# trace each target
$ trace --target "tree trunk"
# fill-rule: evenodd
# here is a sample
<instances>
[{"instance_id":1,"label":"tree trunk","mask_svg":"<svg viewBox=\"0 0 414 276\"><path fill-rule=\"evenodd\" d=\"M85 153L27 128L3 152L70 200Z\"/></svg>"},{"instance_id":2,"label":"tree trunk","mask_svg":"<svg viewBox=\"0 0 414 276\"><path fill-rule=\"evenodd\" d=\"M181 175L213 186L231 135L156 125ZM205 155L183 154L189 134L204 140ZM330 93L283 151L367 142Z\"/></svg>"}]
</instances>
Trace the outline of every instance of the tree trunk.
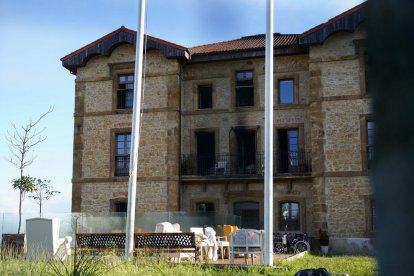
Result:
<instances>
[{"instance_id":1,"label":"tree trunk","mask_svg":"<svg viewBox=\"0 0 414 276\"><path fill-rule=\"evenodd\" d=\"M20 167L20 186L19 207L19 218L18 229L18 233L16 234L20 234L21 226L22 207L22 205L23 197L24 193L22 189L23 173L23 164L21 164Z\"/></svg>"},{"instance_id":2,"label":"tree trunk","mask_svg":"<svg viewBox=\"0 0 414 276\"><path fill-rule=\"evenodd\" d=\"M20 189L19 205L19 217L18 230L18 234L20 234L21 227L21 223L22 209L23 193Z\"/></svg>"},{"instance_id":3,"label":"tree trunk","mask_svg":"<svg viewBox=\"0 0 414 276\"><path fill-rule=\"evenodd\" d=\"M40 211L39 209L40 213L41 214L39 214L41 218L42 216L42 200L40 199L39 203Z\"/></svg>"}]
</instances>

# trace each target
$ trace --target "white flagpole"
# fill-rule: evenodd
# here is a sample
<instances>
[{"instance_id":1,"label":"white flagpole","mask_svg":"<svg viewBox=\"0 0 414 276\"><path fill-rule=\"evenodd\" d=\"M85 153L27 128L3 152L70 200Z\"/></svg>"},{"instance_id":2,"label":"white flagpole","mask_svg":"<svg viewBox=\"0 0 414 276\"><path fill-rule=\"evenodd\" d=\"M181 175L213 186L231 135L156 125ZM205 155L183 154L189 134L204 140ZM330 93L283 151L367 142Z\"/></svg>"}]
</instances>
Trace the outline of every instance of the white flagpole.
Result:
<instances>
[{"instance_id":1,"label":"white flagpole","mask_svg":"<svg viewBox=\"0 0 414 276\"><path fill-rule=\"evenodd\" d=\"M264 219L264 260L263 264L267 266L273 266L273 43L273 30L274 8L274 0L267 0L266 11L266 38L265 61L265 172L264 195L265 208Z\"/></svg>"},{"instance_id":2,"label":"white flagpole","mask_svg":"<svg viewBox=\"0 0 414 276\"><path fill-rule=\"evenodd\" d=\"M128 259L132 256L134 245L135 212L136 200L136 191L137 177L138 161L139 137L141 99L142 92L143 59L145 10L145 0L140 0L138 16L138 25L136 41L136 56L135 61L134 84L133 120L132 122L131 145L129 174L128 199L127 219L126 232L125 255Z\"/></svg>"}]
</instances>

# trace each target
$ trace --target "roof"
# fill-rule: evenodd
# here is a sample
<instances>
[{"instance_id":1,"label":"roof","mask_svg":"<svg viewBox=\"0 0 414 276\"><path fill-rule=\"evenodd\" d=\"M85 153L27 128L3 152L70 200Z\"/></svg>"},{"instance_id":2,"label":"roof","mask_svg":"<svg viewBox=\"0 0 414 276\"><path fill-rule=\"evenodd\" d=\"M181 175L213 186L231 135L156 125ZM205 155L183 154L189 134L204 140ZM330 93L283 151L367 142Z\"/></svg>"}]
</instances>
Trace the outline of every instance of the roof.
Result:
<instances>
[{"instance_id":1,"label":"roof","mask_svg":"<svg viewBox=\"0 0 414 276\"><path fill-rule=\"evenodd\" d=\"M338 15L324 23L318 25L299 35L298 43L302 45L309 44L318 44L322 43L332 34L336 32L345 31L350 32L354 32L359 25L365 20L366 16L366 11L367 1L362 3Z\"/></svg>"},{"instance_id":2,"label":"roof","mask_svg":"<svg viewBox=\"0 0 414 276\"><path fill-rule=\"evenodd\" d=\"M197 46L189 48L176 44L148 35L146 35L147 40L146 49L158 49L167 58L176 58L181 62L190 61L191 63L204 62L209 62L221 60L241 59L257 57L263 57L265 46L265 34L246 36L237 39ZM308 51L308 46L310 45L323 43L332 33L343 31L350 32L354 32L359 25L365 20L367 2L362 3L301 34L282 34L278 33L274 34L274 39L275 55L281 55L303 53ZM62 65L73 73L76 73L77 68L85 65L90 58L96 55L102 55L109 56L114 48L119 45L125 43L135 45L136 41L136 32L123 26L118 29L79 49L61 58Z\"/></svg>"},{"instance_id":3,"label":"roof","mask_svg":"<svg viewBox=\"0 0 414 276\"><path fill-rule=\"evenodd\" d=\"M206 54L224 52L238 51L242 51L258 49L265 49L265 34L259 34L261 35L246 36L239 39L232 40L221 42L197 46L188 49L192 55ZM274 33L274 47L282 47L297 46L297 42L298 34L286 34Z\"/></svg>"},{"instance_id":4,"label":"roof","mask_svg":"<svg viewBox=\"0 0 414 276\"><path fill-rule=\"evenodd\" d=\"M94 56L99 55L109 56L113 50L117 46L121 44L129 44L136 45L136 31L121 26L120 28L77 50L61 58L62 65L73 73L76 73L76 69L81 66L84 66L89 59ZM174 58L187 60L189 56L187 48L155 37L149 35L145 35L146 40L146 49L159 49L163 55L168 58Z\"/></svg>"}]
</instances>

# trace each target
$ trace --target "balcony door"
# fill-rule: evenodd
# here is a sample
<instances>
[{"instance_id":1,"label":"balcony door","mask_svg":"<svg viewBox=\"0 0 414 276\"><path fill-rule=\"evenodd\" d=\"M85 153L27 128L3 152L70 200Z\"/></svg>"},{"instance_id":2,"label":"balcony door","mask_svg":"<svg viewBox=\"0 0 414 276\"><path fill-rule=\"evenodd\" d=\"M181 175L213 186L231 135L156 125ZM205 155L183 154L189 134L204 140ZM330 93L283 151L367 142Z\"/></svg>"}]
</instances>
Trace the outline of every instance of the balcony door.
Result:
<instances>
[{"instance_id":1,"label":"balcony door","mask_svg":"<svg viewBox=\"0 0 414 276\"><path fill-rule=\"evenodd\" d=\"M244 174L256 174L257 169L256 166L256 130L236 130L237 144L237 169L239 173Z\"/></svg>"},{"instance_id":2,"label":"balcony door","mask_svg":"<svg viewBox=\"0 0 414 276\"><path fill-rule=\"evenodd\" d=\"M294 172L298 170L299 160L299 133L298 129L279 129L278 132L278 172L283 173Z\"/></svg>"},{"instance_id":3,"label":"balcony door","mask_svg":"<svg viewBox=\"0 0 414 276\"><path fill-rule=\"evenodd\" d=\"M206 175L214 173L215 161L215 132L197 132L196 135L197 159L197 171L198 175Z\"/></svg>"}]
</instances>

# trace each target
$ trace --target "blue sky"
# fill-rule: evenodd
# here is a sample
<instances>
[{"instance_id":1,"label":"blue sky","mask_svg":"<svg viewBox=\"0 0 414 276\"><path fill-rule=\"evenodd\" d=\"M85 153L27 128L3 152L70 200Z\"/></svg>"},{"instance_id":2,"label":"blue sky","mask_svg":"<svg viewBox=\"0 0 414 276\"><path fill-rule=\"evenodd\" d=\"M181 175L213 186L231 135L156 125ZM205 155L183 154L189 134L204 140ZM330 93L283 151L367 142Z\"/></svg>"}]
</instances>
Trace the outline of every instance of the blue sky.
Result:
<instances>
[{"instance_id":1,"label":"blue sky","mask_svg":"<svg viewBox=\"0 0 414 276\"><path fill-rule=\"evenodd\" d=\"M5 211L16 212L18 205L18 192L12 190L10 181L19 177L19 171L5 160L10 155L5 138L6 129L10 129L10 122L21 125L45 112L52 105L55 111L42 121L40 128L46 127L44 133L47 137L46 141L36 147L34 153L37 157L34 163L26 169L26 174L39 178L52 180L51 184L62 193L47 203L44 207L45 212L70 212L73 130L74 90L74 76L61 66L60 58L77 49L124 25L129 28L136 29L138 0L0 0L0 197L0 213ZM187 47L236 38L265 32L265 0L147 0L147 24L146 33ZM301 33L364 1L358 0L294 0L277 0L275 4L275 32L288 33ZM32 211L37 208L31 200L26 198L24 205L25 210Z\"/></svg>"}]
</instances>

